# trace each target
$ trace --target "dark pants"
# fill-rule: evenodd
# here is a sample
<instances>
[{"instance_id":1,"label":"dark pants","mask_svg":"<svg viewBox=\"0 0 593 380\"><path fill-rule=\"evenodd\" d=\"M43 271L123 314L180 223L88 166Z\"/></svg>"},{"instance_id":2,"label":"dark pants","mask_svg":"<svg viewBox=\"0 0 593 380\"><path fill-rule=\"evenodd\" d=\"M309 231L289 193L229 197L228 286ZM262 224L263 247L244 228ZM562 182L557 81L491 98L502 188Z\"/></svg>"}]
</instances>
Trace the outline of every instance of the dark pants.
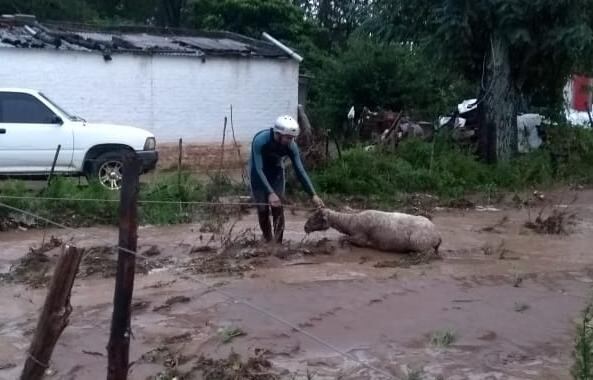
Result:
<instances>
[{"instance_id":1,"label":"dark pants","mask_svg":"<svg viewBox=\"0 0 593 380\"><path fill-rule=\"evenodd\" d=\"M283 207L269 207L268 196L266 188L255 173L252 170L250 174L252 198L258 204L257 209L259 224L263 234L264 239L268 242L274 241L278 243L282 243L285 221ZM282 200L284 199L285 185L285 177L283 168L276 168L272 170L264 170L264 174L271 186L277 196ZM273 226L270 220L270 208L271 210Z\"/></svg>"}]
</instances>

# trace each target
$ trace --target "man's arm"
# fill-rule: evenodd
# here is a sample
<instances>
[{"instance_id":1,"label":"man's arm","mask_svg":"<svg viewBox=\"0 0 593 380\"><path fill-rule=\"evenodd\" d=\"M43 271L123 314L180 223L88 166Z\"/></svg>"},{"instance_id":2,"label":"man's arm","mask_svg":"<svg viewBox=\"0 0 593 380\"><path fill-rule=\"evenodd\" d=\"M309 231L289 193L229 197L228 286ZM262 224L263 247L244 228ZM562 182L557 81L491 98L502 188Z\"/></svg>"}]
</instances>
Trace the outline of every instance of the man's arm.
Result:
<instances>
[{"instance_id":1,"label":"man's arm","mask_svg":"<svg viewBox=\"0 0 593 380\"><path fill-rule=\"evenodd\" d=\"M300 152L296 143L292 142L290 146L290 151L289 155L295 170L297 177L305 190L310 196L316 196L315 190L309 177L303 165L301 158Z\"/></svg>"},{"instance_id":2,"label":"man's arm","mask_svg":"<svg viewBox=\"0 0 593 380\"><path fill-rule=\"evenodd\" d=\"M262 134L254 139L252 146L253 163L257 174L262 184L266 187L267 195L274 193L274 191L266 177L263 171L263 165L262 148L265 143L264 139L261 137L265 137Z\"/></svg>"}]
</instances>

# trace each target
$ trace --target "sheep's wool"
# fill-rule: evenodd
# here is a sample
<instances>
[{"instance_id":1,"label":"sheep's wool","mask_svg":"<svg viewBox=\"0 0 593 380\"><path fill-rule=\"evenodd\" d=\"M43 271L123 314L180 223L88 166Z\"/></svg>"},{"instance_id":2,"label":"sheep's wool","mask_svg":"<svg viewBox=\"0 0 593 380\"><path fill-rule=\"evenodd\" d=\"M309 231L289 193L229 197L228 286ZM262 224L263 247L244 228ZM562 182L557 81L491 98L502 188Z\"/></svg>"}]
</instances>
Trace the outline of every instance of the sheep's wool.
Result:
<instances>
[{"instance_id":1,"label":"sheep's wool","mask_svg":"<svg viewBox=\"0 0 593 380\"><path fill-rule=\"evenodd\" d=\"M373 210L368 210L357 213L341 213L325 209L324 212L330 226L351 237L355 243L387 251L400 252L421 252L431 250L437 251L441 243L441 237L433 223L425 217L393 212L385 212Z\"/></svg>"}]
</instances>

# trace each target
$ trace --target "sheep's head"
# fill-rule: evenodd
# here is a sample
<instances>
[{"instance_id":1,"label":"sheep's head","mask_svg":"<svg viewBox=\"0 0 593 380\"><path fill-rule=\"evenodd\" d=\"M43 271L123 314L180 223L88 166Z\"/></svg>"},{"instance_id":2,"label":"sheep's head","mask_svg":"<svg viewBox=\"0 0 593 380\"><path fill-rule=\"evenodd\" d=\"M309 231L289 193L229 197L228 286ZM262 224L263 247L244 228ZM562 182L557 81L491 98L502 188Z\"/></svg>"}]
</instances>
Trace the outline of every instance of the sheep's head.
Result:
<instances>
[{"instance_id":1,"label":"sheep's head","mask_svg":"<svg viewBox=\"0 0 593 380\"><path fill-rule=\"evenodd\" d=\"M320 209L316 211L315 210L314 214L309 217L305 224L304 229L307 234L317 231L324 231L330 228L330 227L327 215L327 211L323 209Z\"/></svg>"}]
</instances>

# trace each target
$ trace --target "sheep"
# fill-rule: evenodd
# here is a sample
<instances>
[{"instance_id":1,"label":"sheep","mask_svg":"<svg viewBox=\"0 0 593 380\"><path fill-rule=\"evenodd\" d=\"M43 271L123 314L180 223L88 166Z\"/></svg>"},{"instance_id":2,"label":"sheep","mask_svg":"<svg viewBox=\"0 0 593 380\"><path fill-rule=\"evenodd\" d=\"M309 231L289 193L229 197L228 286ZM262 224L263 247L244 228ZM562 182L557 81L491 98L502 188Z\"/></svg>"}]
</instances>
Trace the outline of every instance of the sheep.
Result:
<instances>
[{"instance_id":1,"label":"sheep","mask_svg":"<svg viewBox=\"0 0 593 380\"><path fill-rule=\"evenodd\" d=\"M435 226L430 220L422 216L416 216L394 212L385 212L373 210L368 210L355 213L341 213L325 208L317 210L306 222L303 230L308 234L315 231L322 231L333 228L346 235L346 240L355 246L373 248L380 250L401 253L426 252L432 249L437 256L442 239Z\"/></svg>"}]
</instances>

